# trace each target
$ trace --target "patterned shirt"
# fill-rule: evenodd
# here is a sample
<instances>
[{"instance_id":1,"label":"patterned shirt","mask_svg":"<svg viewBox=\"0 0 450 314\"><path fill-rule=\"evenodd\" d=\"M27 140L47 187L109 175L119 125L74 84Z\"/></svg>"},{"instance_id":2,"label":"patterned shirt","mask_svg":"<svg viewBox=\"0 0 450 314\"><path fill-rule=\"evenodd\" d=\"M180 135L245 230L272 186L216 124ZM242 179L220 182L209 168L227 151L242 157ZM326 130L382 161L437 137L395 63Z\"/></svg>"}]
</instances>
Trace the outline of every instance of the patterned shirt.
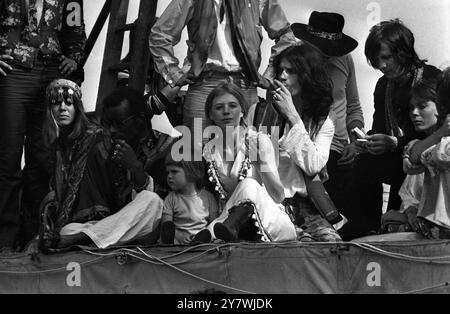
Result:
<instances>
[{"instance_id":1,"label":"patterned shirt","mask_svg":"<svg viewBox=\"0 0 450 314\"><path fill-rule=\"evenodd\" d=\"M412 149L417 142L417 140L410 142L405 149L403 163L403 167L405 172L412 175L417 174L424 173L424 177L418 212L417 216L422 217L441 227L450 229L450 191L449 187L450 183L450 137L442 137L440 142L426 149L421 155L420 164L413 163L409 158Z\"/></svg>"},{"instance_id":2,"label":"patterned shirt","mask_svg":"<svg viewBox=\"0 0 450 314\"><path fill-rule=\"evenodd\" d=\"M13 64L17 64L27 68L32 68L38 56L45 58L55 59L63 55L74 60L79 64L84 56L84 48L86 40L85 28L83 18L83 4L82 0L43 0L42 16L39 22L37 16L38 16L36 0L4 0L5 2L0 9L0 54L9 54L14 57Z\"/></svg>"}]
</instances>

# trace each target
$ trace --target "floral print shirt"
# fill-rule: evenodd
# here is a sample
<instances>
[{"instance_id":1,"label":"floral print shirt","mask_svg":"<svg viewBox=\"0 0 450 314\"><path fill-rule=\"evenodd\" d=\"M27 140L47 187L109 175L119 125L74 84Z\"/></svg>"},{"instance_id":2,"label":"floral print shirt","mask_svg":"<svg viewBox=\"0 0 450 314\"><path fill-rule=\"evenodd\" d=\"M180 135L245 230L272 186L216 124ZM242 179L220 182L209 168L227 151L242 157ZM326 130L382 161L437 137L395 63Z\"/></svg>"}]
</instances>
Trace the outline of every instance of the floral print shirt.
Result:
<instances>
[{"instance_id":1,"label":"floral print shirt","mask_svg":"<svg viewBox=\"0 0 450 314\"><path fill-rule=\"evenodd\" d=\"M4 2L0 8L0 54L9 54L14 57L13 64L18 64L27 68L32 68L38 56L48 59L56 59L62 55L74 60L79 64L84 56L84 48L86 40L85 27L83 17L83 4L82 0L43 0L42 16L39 22L37 18L36 0L2 0Z\"/></svg>"}]
</instances>

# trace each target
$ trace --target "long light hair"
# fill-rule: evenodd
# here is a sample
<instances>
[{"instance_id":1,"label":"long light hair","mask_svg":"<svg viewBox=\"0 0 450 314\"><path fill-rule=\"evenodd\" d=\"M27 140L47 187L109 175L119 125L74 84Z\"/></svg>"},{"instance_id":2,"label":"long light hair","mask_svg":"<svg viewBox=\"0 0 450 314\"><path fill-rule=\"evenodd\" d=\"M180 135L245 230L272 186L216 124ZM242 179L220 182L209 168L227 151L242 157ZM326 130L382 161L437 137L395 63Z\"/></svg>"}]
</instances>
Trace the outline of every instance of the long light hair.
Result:
<instances>
[{"instance_id":1,"label":"long light hair","mask_svg":"<svg viewBox=\"0 0 450 314\"><path fill-rule=\"evenodd\" d=\"M52 111L53 102L54 102L53 96L49 93L47 93L46 100L46 115L43 126L43 134L44 142L46 146L51 146L60 136L60 128L57 123ZM89 121L86 115L82 101L76 92L75 94L70 94L73 100L73 105L75 109L75 116L71 126L71 130L67 136L67 139L74 140L81 136L87 128ZM63 97L67 97L69 94L68 89L69 91L70 86L66 86L62 85L64 86L60 86L63 90Z\"/></svg>"},{"instance_id":2,"label":"long light hair","mask_svg":"<svg viewBox=\"0 0 450 314\"><path fill-rule=\"evenodd\" d=\"M205 105L205 113L207 118L210 119L210 115L212 108L213 102L216 98L224 95L229 94L235 97L238 101L241 108L243 114L243 118L241 120L240 125L246 127L245 119L249 105L240 88L236 85L232 83L225 82L218 85L215 89L211 91L207 98Z\"/></svg>"}]
</instances>

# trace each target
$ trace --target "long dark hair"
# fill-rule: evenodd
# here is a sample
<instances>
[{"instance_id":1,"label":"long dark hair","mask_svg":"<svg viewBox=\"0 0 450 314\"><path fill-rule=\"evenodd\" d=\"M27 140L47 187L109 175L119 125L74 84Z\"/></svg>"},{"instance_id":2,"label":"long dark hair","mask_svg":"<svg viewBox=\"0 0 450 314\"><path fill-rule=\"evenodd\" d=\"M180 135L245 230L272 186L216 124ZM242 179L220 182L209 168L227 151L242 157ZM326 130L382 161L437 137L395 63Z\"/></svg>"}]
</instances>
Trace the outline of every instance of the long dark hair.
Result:
<instances>
[{"instance_id":1,"label":"long dark hair","mask_svg":"<svg viewBox=\"0 0 450 314\"><path fill-rule=\"evenodd\" d=\"M423 66L426 60L421 60L414 48L415 40L414 35L411 30L404 25L398 18L390 21L384 21L372 27L365 44L365 54L369 63L373 68L378 69L378 55L381 49L381 44L384 44L388 46L394 59L401 67L404 70L410 71L414 67L418 67Z\"/></svg>"},{"instance_id":2,"label":"long dark hair","mask_svg":"<svg viewBox=\"0 0 450 314\"><path fill-rule=\"evenodd\" d=\"M413 98L419 99L420 103L425 103L431 101L435 103L436 107L438 113L437 122L434 128L438 127L442 122L443 118L438 104L437 97L437 93L436 89L437 81L435 78L430 80L424 80L412 87L409 94L410 103ZM410 105L410 111L413 107Z\"/></svg>"},{"instance_id":3,"label":"long dark hair","mask_svg":"<svg viewBox=\"0 0 450 314\"><path fill-rule=\"evenodd\" d=\"M280 63L284 58L290 63L298 77L299 83L301 86L302 97L304 101L301 114L303 120L310 118L315 126L321 121L327 118L333 101L332 90L332 83L327 73L327 63L322 53L315 47L307 43L303 43L302 45L292 46L286 49L276 56L273 63L277 77L281 76L281 70Z\"/></svg>"},{"instance_id":4,"label":"long dark hair","mask_svg":"<svg viewBox=\"0 0 450 314\"><path fill-rule=\"evenodd\" d=\"M89 121L86 115L83 105L82 101L79 97L73 96L73 105L75 109L75 117L73 121L70 133L66 137L66 139L73 141L81 136L86 130L89 124ZM59 128L52 114L52 103L48 96L46 98L46 117L44 121L43 130L43 134L44 142L46 146L50 146L57 140L60 135Z\"/></svg>"}]
</instances>

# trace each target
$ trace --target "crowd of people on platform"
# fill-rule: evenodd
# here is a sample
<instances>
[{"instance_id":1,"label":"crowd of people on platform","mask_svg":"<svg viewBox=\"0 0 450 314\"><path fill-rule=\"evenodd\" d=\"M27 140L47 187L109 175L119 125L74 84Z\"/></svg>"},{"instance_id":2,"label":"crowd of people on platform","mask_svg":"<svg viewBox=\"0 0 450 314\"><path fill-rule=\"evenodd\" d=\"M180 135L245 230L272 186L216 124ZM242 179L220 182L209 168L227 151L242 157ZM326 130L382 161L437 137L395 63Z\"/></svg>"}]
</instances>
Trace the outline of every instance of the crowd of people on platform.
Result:
<instances>
[{"instance_id":1,"label":"crowd of people on platform","mask_svg":"<svg viewBox=\"0 0 450 314\"><path fill-rule=\"evenodd\" d=\"M352 54L359 42L343 33L344 17L338 13L313 11L307 24L290 23L277 0L172 0L153 26L149 36L153 76L158 84L146 95L132 88L122 79L102 102L102 110L94 117L86 112L82 99L82 68L86 38L82 11L68 5L68 0L0 0L0 254L38 247L43 252L66 250L83 244L103 248L127 244L195 245L204 243L248 241L255 242L311 241L324 242L348 241L370 235L394 232L414 232L426 239L450 239L450 68L441 71L417 56L413 32L398 19L381 22L371 28L364 46L369 65L383 73L374 90L374 116L372 128L366 133ZM183 111L180 137L175 138L152 129L152 116L181 105ZM275 43L272 47L268 68L260 75L262 27ZM186 27L188 34L188 49L184 66L180 66L173 49ZM383 184L390 185L388 211L383 215ZM258 97L257 88L267 90L265 99ZM188 88L184 98L177 97L184 86ZM180 123L172 116L168 116L175 127Z\"/></svg>"}]
</instances>

